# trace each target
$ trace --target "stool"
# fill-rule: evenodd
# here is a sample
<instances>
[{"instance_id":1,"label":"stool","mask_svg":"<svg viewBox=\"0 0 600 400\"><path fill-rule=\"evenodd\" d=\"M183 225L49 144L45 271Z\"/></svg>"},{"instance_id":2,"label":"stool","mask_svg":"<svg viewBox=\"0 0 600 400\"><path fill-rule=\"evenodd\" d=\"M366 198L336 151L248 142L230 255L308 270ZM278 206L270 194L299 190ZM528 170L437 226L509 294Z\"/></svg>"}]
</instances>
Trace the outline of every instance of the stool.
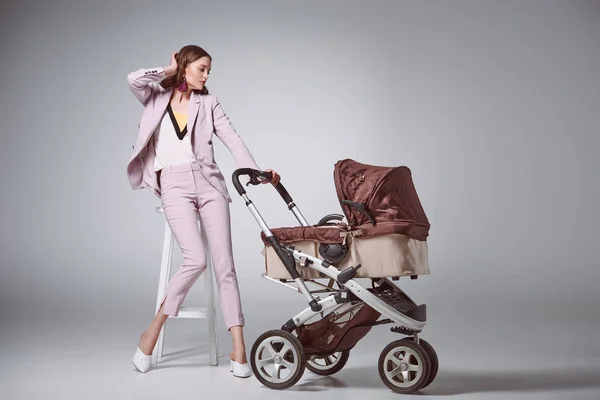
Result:
<instances>
[{"instance_id":1,"label":"stool","mask_svg":"<svg viewBox=\"0 0 600 400\"><path fill-rule=\"evenodd\" d=\"M199 217L199 212L196 215L198 221L203 242L207 257L207 268L203 274L204 276L206 297L206 307L181 307L180 311L177 317L168 317L171 318L182 318L207 319L207 327L210 344L210 365L214 366L218 366L218 336L215 315L215 308L212 263L207 239ZM165 227L158 291L155 315L159 310L161 305L161 301L165 293L170 278L174 238L167 220L165 223ZM163 349L165 324L161 329L157 343L152 354L152 364L156 365L163 356ZM165 214L162 207L157 207L156 212Z\"/></svg>"}]
</instances>

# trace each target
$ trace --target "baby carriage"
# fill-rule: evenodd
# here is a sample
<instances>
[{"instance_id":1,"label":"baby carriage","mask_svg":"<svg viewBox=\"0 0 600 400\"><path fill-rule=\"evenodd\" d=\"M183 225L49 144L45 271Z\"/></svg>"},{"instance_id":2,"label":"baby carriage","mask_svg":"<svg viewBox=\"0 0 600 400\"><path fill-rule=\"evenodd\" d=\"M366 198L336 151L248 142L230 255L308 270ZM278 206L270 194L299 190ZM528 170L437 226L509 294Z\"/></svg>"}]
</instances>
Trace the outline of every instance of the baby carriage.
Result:
<instances>
[{"instance_id":1,"label":"baby carriage","mask_svg":"<svg viewBox=\"0 0 600 400\"><path fill-rule=\"evenodd\" d=\"M326 215L315 226L308 223L280 181L275 187L301 225L295 227L269 228L239 182L240 174L251 177L246 186L260 183L259 178L270 178L269 173L245 168L237 169L233 174L233 184L262 229L261 238L264 244L265 272L261 277L301 293L309 305L277 329L269 330L258 337L252 347L249 360L255 377L264 385L272 389L285 389L297 384L306 369L318 375L331 375L340 371L348 360L351 349L376 325L395 324L391 331L404 336L382 348L377 365L380 377L387 387L398 393L412 393L429 385L437 375L438 359L432 346L419 336L426 323L426 304L418 305L392 282L404 277L417 279L419 275L429 274L427 241L430 225L415 190L410 170L406 167L386 167L363 164L350 159L337 161L334 168L335 187L343 213Z\"/></svg>"}]
</instances>

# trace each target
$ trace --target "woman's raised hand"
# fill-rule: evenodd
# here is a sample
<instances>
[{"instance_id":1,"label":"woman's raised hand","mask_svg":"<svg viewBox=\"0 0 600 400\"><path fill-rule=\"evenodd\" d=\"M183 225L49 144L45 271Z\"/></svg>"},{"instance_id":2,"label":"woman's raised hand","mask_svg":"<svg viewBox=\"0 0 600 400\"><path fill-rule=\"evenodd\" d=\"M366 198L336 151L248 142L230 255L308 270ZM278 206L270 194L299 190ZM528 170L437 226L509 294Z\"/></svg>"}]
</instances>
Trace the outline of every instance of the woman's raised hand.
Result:
<instances>
[{"instance_id":1,"label":"woman's raised hand","mask_svg":"<svg viewBox=\"0 0 600 400\"><path fill-rule=\"evenodd\" d=\"M164 67L165 72L167 76L174 75L176 74L178 65L176 59L177 52L173 52L171 58L170 64L166 67Z\"/></svg>"}]
</instances>

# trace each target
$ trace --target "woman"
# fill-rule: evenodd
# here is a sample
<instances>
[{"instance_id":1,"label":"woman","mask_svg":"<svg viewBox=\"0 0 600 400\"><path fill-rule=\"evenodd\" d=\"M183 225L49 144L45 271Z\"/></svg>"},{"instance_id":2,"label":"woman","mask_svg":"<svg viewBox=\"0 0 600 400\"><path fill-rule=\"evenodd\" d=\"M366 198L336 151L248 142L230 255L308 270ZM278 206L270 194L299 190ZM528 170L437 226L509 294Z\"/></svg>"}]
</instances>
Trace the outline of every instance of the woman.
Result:
<instances>
[{"instance_id":1,"label":"woman","mask_svg":"<svg viewBox=\"0 0 600 400\"><path fill-rule=\"evenodd\" d=\"M250 368L247 362L243 334L244 320L232 253L229 206L231 200L223 177L214 159L212 141L213 133L227 146L239 167L260 169L224 112L217 98L209 94L205 85L211 69L211 56L199 46L189 45L172 55L170 64L166 67L136 70L128 75L129 88L144 107L137 141L127 169L130 183L133 189L147 188L160 198L165 215L183 255L184 262L170 281L158 312L149 326L142 334L132 362L141 373L150 369L151 355L162 327L169 316L177 316L184 298L193 284L206 268L206 257L196 219L197 209L209 243L225 322L233 340L233 350L230 355L232 373L238 377L250 377ZM266 170L272 173L271 182L276 185L280 176L272 170Z\"/></svg>"}]
</instances>

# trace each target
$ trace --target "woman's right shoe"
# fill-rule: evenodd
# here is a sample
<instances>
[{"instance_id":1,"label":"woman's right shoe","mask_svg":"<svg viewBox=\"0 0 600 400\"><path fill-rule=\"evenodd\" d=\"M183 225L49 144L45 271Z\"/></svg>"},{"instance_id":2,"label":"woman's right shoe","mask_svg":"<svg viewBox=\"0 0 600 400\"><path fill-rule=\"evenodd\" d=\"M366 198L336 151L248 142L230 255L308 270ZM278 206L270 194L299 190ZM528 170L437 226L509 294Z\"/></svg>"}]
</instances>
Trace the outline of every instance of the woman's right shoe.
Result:
<instances>
[{"instance_id":1,"label":"woman's right shoe","mask_svg":"<svg viewBox=\"0 0 600 400\"><path fill-rule=\"evenodd\" d=\"M230 359L230 372L232 372L234 376L242 378L246 378L250 376L251 374L251 369L249 365L249 363L242 364Z\"/></svg>"},{"instance_id":2,"label":"woman's right shoe","mask_svg":"<svg viewBox=\"0 0 600 400\"><path fill-rule=\"evenodd\" d=\"M150 368L151 364L151 355L147 355L144 353L142 351L138 346L135 353L132 361L137 370L143 373L147 372Z\"/></svg>"}]
</instances>

